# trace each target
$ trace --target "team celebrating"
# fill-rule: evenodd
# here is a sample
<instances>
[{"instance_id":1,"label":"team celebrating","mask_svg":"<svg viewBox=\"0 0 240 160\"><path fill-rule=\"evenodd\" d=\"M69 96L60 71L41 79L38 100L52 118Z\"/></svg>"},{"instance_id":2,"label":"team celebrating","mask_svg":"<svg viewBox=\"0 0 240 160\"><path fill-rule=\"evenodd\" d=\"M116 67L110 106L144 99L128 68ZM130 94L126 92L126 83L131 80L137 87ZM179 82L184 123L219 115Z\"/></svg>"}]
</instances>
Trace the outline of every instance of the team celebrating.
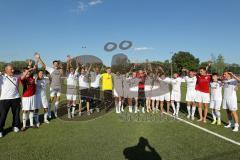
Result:
<instances>
[{"instance_id":1,"label":"team celebrating","mask_svg":"<svg viewBox=\"0 0 240 160\"><path fill-rule=\"evenodd\" d=\"M94 111L98 112L103 108L108 111L115 106L116 113L119 114L127 110L131 113L146 112L150 113L170 114L170 106L173 117L178 117L181 106L181 84L186 82L187 90L186 95L187 113L186 118L194 121L196 108L198 108L199 117L198 121L207 122L208 111L209 107L212 111L212 124L221 125L221 107L226 110L228 123L224 128L233 128L233 132L238 132L239 128L237 111L238 107L237 98L238 81L240 80L237 76L230 72L226 71L221 76L216 73L209 74L208 71L210 64L206 67L199 68L198 72L183 68L181 73L174 73L172 77L168 77L163 69L159 66L154 68L149 64L143 69L138 69L133 65L126 74L120 70L112 73L110 66L104 71L97 66L89 65L81 65L81 58L76 58L76 64L73 66L73 60L69 55L67 58L66 72L64 72L60 61L55 60L52 67L48 67L41 58L39 53L35 53L35 63L33 66L33 61L29 60L28 65L22 72L20 76L14 75L14 70L11 64L7 65L4 72L0 76L0 137L3 137L3 133L6 119L10 108L11 108L13 120L12 125L14 132L25 131L29 128L40 128L39 110L43 109L44 116L43 122L48 124L52 117L58 118L58 110L60 103L60 98L63 91L62 84L62 79L66 78L67 118L74 118L77 113L80 117L86 113L86 116L90 116ZM19 86L22 85L22 92L20 95ZM22 110L22 125L20 118L21 108ZM45 70L49 73L49 78L45 74ZM48 99L48 92L50 92L50 99ZM54 106L52 115L51 106ZM29 127L27 124L29 119ZM79 106L77 111L77 105Z\"/></svg>"}]
</instances>

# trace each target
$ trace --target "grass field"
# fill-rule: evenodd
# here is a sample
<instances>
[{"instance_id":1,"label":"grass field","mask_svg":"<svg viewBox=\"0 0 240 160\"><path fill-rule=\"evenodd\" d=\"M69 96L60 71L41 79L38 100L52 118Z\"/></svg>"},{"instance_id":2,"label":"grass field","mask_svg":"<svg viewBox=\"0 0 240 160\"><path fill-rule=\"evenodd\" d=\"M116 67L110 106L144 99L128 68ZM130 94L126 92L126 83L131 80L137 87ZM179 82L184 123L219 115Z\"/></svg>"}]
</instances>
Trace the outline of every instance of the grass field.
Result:
<instances>
[{"instance_id":1,"label":"grass field","mask_svg":"<svg viewBox=\"0 0 240 160\"><path fill-rule=\"evenodd\" d=\"M145 159L143 160L154 159L184 160L193 159L205 160L232 159L240 159L240 146L232 143L184 123L166 115L152 114L134 114L124 113L119 115L112 112L106 114L94 120L82 121L65 121L59 118L51 120L50 124L42 124L39 129L29 129L25 132L15 133L9 132L4 138L0 139L0 159L6 160L11 159L23 160L34 159L60 159L103 160L120 160L125 159L124 154L132 159ZM226 129L221 126L210 125L210 118L207 124L200 123L195 120L193 123L204 128L236 141L240 143L240 133L233 133L230 129ZM11 127L11 116L9 116L5 128ZM222 120L226 123L226 114L222 109ZM147 140L153 152L150 152L149 147L143 148L147 143ZM183 108L180 117L185 119L185 114ZM183 101L185 93L185 86L183 86ZM238 91L238 97L240 101L240 94ZM148 139L143 141L141 137ZM140 144L138 139L141 139Z\"/></svg>"}]
</instances>

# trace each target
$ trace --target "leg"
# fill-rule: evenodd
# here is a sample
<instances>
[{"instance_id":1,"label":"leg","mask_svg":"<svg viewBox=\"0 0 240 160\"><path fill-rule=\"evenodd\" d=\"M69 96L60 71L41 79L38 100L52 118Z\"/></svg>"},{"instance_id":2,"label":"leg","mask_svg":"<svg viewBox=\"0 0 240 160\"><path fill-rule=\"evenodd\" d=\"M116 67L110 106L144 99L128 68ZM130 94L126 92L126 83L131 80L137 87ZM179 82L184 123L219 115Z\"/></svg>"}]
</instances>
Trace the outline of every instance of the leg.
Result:
<instances>
[{"instance_id":1,"label":"leg","mask_svg":"<svg viewBox=\"0 0 240 160\"><path fill-rule=\"evenodd\" d=\"M204 117L203 122L206 123L207 121L206 122L208 111L208 103L204 103Z\"/></svg>"},{"instance_id":2,"label":"leg","mask_svg":"<svg viewBox=\"0 0 240 160\"><path fill-rule=\"evenodd\" d=\"M239 119L238 121L238 115L236 111L232 111L232 116L234 120L234 127L233 131L236 132L240 129L238 129L239 127L239 121L238 123Z\"/></svg>"},{"instance_id":3,"label":"leg","mask_svg":"<svg viewBox=\"0 0 240 160\"><path fill-rule=\"evenodd\" d=\"M13 116L13 121L12 125L13 127L17 127L17 129L20 125L20 117L21 103L21 99L19 98L11 100L10 99L11 103L11 108Z\"/></svg>"},{"instance_id":4,"label":"leg","mask_svg":"<svg viewBox=\"0 0 240 160\"><path fill-rule=\"evenodd\" d=\"M187 111L188 113L187 118L189 119L191 115L191 103L189 102L187 102Z\"/></svg>"},{"instance_id":5,"label":"leg","mask_svg":"<svg viewBox=\"0 0 240 160\"><path fill-rule=\"evenodd\" d=\"M192 110L191 119L194 120L196 108L196 103L194 102L192 102Z\"/></svg>"},{"instance_id":6,"label":"leg","mask_svg":"<svg viewBox=\"0 0 240 160\"><path fill-rule=\"evenodd\" d=\"M40 125L38 112L40 111L37 109L35 109L34 112L34 116L37 128L38 127L40 126Z\"/></svg>"},{"instance_id":7,"label":"leg","mask_svg":"<svg viewBox=\"0 0 240 160\"><path fill-rule=\"evenodd\" d=\"M202 121L203 120L202 111L202 103L200 101L198 104L198 110L200 118L198 121Z\"/></svg>"},{"instance_id":8,"label":"leg","mask_svg":"<svg viewBox=\"0 0 240 160\"><path fill-rule=\"evenodd\" d=\"M0 132L4 132L3 131L5 124L5 123L7 116L8 112L10 108L10 104L9 100L0 100Z\"/></svg>"},{"instance_id":9,"label":"leg","mask_svg":"<svg viewBox=\"0 0 240 160\"><path fill-rule=\"evenodd\" d=\"M170 101L167 101L167 113L169 113L170 105Z\"/></svg>"},{"instance_id":10,"label":"leg","mask_svg":"<svg viewBox=\"0 0 240 160\"><path fill-rule=\"evenodd\" d=\"M23 110L22 113L23 114L22 117L23 122L23 126L21 130L24 131L26 130L26 124L28 117L29 117L28 112L27 110Z\"/></svg>"},{"instance_id":11,"label":"leg","mask_svg":"<svg viewBox=\"0 0 240 160\"><path fill-rule=\"evenodd\" d=\"M132 113L132 99L130 98L128 98L129 110L130 113Z\"/></svg>"},{"instance_id":12,"label":"leg","mask_svg":"<svg viewBox=\"0 0 240 160\"><path fill-rule=\"evenodd\" d=\"M175 101L171 101L171 105L173 110L173 115L177 114L176 113Z\"/></svg>"}]
</instances>

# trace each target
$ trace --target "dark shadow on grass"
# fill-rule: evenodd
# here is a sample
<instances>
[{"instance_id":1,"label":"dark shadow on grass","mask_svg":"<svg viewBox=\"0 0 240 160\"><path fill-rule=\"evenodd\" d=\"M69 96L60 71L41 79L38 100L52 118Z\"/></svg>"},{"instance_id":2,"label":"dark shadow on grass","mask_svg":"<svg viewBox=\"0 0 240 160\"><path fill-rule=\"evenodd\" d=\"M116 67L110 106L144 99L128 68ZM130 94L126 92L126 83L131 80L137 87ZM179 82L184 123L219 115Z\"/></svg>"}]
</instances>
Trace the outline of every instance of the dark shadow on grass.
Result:
<instances>
[{"instance_id":1,"label":"dark shadow on grass","mask_svg":"<svg viewBox=\"0 0 240 160\"><path fill-rule=\"evenodd\" d=\"M156 151L149 143L147 139L143 137L140 137L139 140L138 144L136 146L128 147L123 150L123 154L125 158L125 159L130 160L159 160L163 159L161 157Z\"/></svg>"}]
</instances>

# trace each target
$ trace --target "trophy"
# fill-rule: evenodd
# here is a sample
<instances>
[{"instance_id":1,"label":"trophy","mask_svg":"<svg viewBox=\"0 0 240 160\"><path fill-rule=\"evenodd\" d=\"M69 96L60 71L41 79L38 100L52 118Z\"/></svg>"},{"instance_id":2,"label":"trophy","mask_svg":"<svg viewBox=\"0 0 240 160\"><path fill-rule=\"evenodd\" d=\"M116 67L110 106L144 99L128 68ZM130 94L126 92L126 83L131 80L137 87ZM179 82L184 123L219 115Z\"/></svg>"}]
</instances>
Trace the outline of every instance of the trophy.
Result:
<instances>
[{"instance_id":1,"label":"trophy","mask_svg":"<svg viewBox=\"0 0 240 160\"><path fill-rule=\"evenodd\" d=\"M36 62L38 62L40 58L40 55L37 51L34 55Z\"/></svg>"}]
</instances>

